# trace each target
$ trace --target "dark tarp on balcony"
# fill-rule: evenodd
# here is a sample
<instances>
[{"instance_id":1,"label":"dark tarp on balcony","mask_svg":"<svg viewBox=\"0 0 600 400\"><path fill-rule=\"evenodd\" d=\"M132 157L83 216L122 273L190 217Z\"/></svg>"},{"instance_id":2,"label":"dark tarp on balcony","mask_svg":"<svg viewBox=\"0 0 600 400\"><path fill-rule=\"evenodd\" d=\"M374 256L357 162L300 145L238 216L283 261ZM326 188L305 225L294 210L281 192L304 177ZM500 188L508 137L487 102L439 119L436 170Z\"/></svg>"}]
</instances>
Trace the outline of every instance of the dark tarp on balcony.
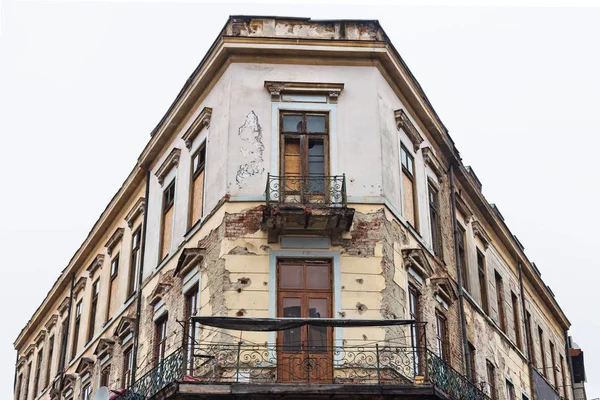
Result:
<instances>
[{"instance_id":1,"label":"dark tarp on balcony","mask_svg":"<svg viewBox=\"0 0 600 400\"><path fill-rule=\"evenodd\" d=\"M325 318L259 318L237 317L201 316L193 316L191 320L202 325L234 330L247 331L281 331L300 327L306 325L324 327L367 327L408 325L415 324L415 320L370 319L347 319Z\"/></svg>"}]
</instances>

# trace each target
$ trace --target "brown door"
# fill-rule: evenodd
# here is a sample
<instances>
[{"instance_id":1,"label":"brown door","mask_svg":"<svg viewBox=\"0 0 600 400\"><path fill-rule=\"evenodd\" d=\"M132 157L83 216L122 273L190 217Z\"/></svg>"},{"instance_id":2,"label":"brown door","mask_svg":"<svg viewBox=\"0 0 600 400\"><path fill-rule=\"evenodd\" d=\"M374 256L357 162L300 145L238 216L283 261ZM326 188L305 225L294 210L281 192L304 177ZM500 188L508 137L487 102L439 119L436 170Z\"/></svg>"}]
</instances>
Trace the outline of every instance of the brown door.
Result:
<instances>
[{"instance_id":1,"label":"brown door","mask_svg":"<svg viewBox=\"0 0 600 400\"><path fill-rule=\"evenodd\" d=\"M278 317L313 318L330 318L332 306L331 277L331 261L293 261L283 260L278 263ZM332 329L325 327L304 326L300 328L283 331L278 334L278 349L277 353L278 361L278 381L283 382L299 382L328 383L332 381L333 371Z\"/></svg>"}]
</instances>

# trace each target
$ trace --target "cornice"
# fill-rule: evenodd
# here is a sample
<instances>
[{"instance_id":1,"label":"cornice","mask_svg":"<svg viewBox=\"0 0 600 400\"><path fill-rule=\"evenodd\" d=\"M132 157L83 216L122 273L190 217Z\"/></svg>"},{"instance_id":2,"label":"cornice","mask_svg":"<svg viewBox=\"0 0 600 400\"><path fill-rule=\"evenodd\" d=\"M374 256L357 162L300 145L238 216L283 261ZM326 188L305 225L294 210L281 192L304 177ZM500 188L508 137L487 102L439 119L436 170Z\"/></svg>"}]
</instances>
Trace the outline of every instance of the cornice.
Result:
<instances>
[{"instance_id":1,"label":"cornice","mask_svg":"<svg viewBox=\"0 0 600 400\"><path fill-rule=\"evenodd\" d=\"M117 228L106 243L105 247L109 256L112 256L112 252L113 250L121 240L124 234L124 228Z\"/></svg>"},{"instance_id":2,"label":"cornice","mask_svg":"<svg viewBox=\"0 0 600 400\"><path fill-rule=\"evenodd\" d=\"M135 204L128 213L125 218L125 219L130 230L133 226L134 222L137 218L139 216L143 214L145 209L145 199L144 197L140 197Z\"/></svg>"},{"instance_id":3,"label":"cornice","mask_svg":"<svg viewBox=\"0 0 600 400\"><path fill-rule=\"evenodd\" d=\"M102 267L105 258L104 254L97 254L93 261L90 264L87 269L88 272L90 277L93 278L94 274L98 269Z\"/></svg>"},{"instance_id":4,"label":"cornice","mask_svg":"<svg viewBox=\"0 0 600 400\"><path fill-rule=\"evenodd\" d=\"M479 237L482 242L484 243L485 249L487 249L491 243L492 241L490 237L485 231L485 230L479 221L475 220L472 221L473 236L475 237Z\"/></svg>"},{"instance_id":5,"label":"cornice","mask_svg":"<svg viewBox=\"0 0 600 400\"><path fill-rule=\"evenodd\" d=\"M191 150L193 141L204 128L209 128L212 114L212 108L204 107L203 109L190 126L187 131L183 134L182 138L185 142L185 144L188 150Z\"/></svg>"},{"instance_id":6,"label":"cornice","mask_svg":"<svg viewBox=\"0 0 600 400\"><path fill-rule=\"evenodd\" d=\"M159 184L163 185L165 176L173 169L177 167L179 163L180 159L181 150L178 148L174 148L157 170L155 174L157 176Z\"/></svg>"},{"instance_id":7,"label":"cornice","mask_svg":"<svg viewBox=\"0 0 600 400\"><path fill-rule=\"evenodd\" d=\"M414 125L410 120L406 113L403 109L399 109L394 111L394 116L396 121L397 129L402 129L407 135L412 142L414 151L417 152L421 144L424 140Z\"/></svg>"},{"instance_id":8,"label":"cornice","mask_svg":"<svg viewBox=\"0 0 600 400\"><path fill-rule=\"evenodd\" d=\"M313 95L318 94L327 96L328 103L337 103L339 96L344 88L344 83L331 83L309 82L279 81L265 81L264 85L271 95L272 102L279 102L282 100L281 96L283 93L302 94L308 94Z\"/></svg>"},{"instance_id":9,"label":"cornice","mask_svg":"<svg viewBox=\"0 0 600 400\"><path fill-rule=\"evenodd\" d=\"M35 336L34 343L39 346L40 344L40 342L42 342L45 340L46 334L47 333L45 329L42 329L42 331L41 329L36 337Z\"/></svg>"}]
</instances>

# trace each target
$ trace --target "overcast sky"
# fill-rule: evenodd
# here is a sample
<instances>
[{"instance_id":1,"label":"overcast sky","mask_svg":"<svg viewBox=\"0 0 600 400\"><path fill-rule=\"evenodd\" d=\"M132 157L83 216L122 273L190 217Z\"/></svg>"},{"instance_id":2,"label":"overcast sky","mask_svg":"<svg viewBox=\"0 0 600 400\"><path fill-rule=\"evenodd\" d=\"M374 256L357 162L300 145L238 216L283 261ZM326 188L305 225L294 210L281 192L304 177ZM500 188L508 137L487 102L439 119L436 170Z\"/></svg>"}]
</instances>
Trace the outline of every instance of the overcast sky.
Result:
<instances>
[{"instance_id":1,"label":"overcast sky","mask_svg":"<svg viewBox=\"0 0 600 400\"><path fill-rule=\"evenodd\" d=\"M12 398L15 356L13 342L135 163L150 134L231 14L276 15L342 19L349 18L378 19L414 74L450 132L466 164L474 166L488 200L497 204L513 232L518 236L573 325L570 333L586 353L588 399L600 396L600 360L598 282L598 225L599 174L597 170L600 78L600 9L455 7L281 5L165 3L26 2L5 0L1 7L0 68L0 171L4 180L0 198L0 247L4 282L1 291L4 321L0 333L0 398Z\"/></svg>"}]
</instances>

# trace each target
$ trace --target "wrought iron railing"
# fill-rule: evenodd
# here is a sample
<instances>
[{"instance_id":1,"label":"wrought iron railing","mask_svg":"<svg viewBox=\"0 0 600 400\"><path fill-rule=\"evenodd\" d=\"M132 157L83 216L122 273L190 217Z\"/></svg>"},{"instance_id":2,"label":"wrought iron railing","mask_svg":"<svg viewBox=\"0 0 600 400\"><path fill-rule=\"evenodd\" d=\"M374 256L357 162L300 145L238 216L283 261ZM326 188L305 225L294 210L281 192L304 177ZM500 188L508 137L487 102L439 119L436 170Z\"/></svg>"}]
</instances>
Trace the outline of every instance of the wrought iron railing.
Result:
<instances>
[{"instance_id":1,"label":"wrought iron railing","mask_svg":"<svg viewBox=\"0 0 600 400\"><path fill-rule=\"evenodd\" d=\"M347 204L345 175L325 176L274 176L269 174L267 178L266 193L266 199L267 205L305 205L315 207L336 206L345 207Z\"/></svg>"},{"instance_id":2,"label":"wrought iron railing","mask_svg":"<svg viewBox=\"0 0 600 400\"><path fill-rule=\"evenodd\" d=\"M182 380L184 375L184 355L183 348L179 348L174 352L166 357L151 370L141 377L123 392L113 400L144 400L149 399L171 383Z\"/></svg>"},{"instance_id":3,"label":"wrought iron railing","mask_svg":"<svg viewBox=\"0 0 600 400\"><path fill-rule=\"evenodd\" d=\"M460 400L490 400L490 397L462 374L454 369L445 361L440 357L427 349L427 373L429 382L442 391L451 399Z\"/></svg>"}]
</instances>

